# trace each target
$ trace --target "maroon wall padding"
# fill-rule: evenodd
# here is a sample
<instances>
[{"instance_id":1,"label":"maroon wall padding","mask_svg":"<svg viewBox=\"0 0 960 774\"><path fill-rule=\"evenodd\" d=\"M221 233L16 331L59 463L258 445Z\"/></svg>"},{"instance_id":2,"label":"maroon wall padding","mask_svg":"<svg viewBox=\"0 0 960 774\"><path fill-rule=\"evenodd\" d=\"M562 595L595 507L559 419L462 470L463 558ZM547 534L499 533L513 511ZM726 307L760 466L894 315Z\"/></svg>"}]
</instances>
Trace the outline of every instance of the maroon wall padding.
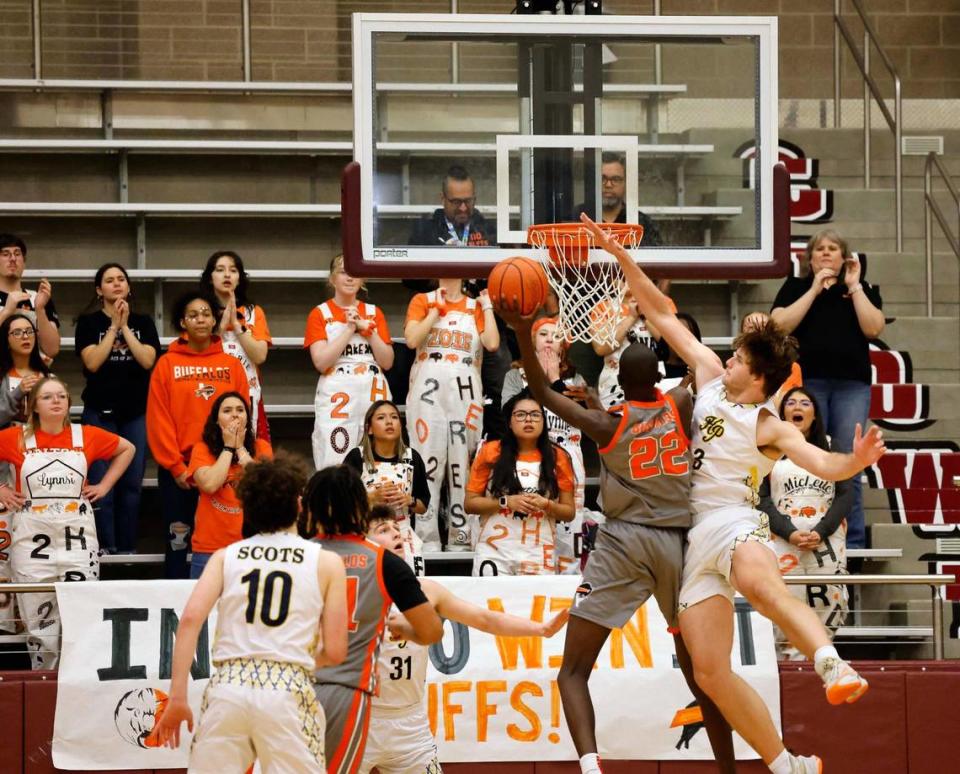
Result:
<instances>
[{"instance_id":1,"label":"maroon wall padding","mask_svg":"<svg viewBox=\"0 0 960 774\"><path fill-rule=\"evenodd\" d=\"M870 682L869 692L853 705L831 706L826 701L821 681L810 665L794 670L781 669L781 710L785 745L799 754L815 753L823 759L825 771L831 774L903 774L909 771L907 762L906 675L903 671L879 671L869 668L859 670Z\"/></svg>"},{"instance_id":2,"label":"maroon wall padding","mask_svg":"<svg viewBox=\"0 0 960 774\"><path fill-rule=\"evenodd\" d=\"M718 770L716 762L711 761L662 761L659 767L659 774L716 774ZM761 760L737 761L737 774L768 774L768 768ZM604 774L606 774L606 766L604 766Z\"/></svg>"},{"instance_id":3,"label":"maroon wall padding","mask_svg":"<svg viewBox=\"0 0 960 774\"><path fill-rule=\"evenodd\" d=\"M23 746L23 684L19 682L0 681L0 729L2 729L2 743L0 743L0 774L21 774L22 770Z\"/></svg>"},{"instance_id":4,"label":"maroon wall padding","mask_svg":"<svg viewBox=\"0 0 960 774\"><path fill-rule=\"evenodd\" d=\"M960 674L926 673L908 673L906 679L907 736L909 741L909 772L947 772L951 766L960 767L956 752L957 737L960 732L957 715L957 700L960 695Z\"/></svg>"}]
</instances>

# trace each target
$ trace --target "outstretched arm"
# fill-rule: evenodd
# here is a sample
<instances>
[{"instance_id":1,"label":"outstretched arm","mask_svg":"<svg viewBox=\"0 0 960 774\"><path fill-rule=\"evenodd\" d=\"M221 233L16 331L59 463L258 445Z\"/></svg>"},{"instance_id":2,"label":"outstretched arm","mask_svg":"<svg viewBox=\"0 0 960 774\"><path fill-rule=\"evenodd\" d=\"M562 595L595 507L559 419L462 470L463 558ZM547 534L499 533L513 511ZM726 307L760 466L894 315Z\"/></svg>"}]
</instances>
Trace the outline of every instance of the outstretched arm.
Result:
<instances>
[{"instance_id":1,"label":"outstretched arm","mask_svg":"<svg viewBox=\"0 0 960 774\"><path fill-rule=\"evenodd\" d=\"M521 316L519 309L519 301L516 297L511 300L502 300L496 305L498 314L516 333L529 389L536 400L543 406L559 416L568 423L580 429L600 446L606 446L613 437L619 420L601 410L585 408L573 400L553 390L550 383L541 366L534 349L531 331L534 316Z\"/></svg>"},{"instance_id":2,"label":"outstretched arm","mask_svg":"<svg viewBox=\"0 0 960 774\"><path fill-rule=\"evenodd\" d=\"M856 427L852 453L827 452L807 442L800 430L790 423L783 421L769 413L763 413L757 425L757 444L759 448L770 448L785 455L794 463L820 478L832 481L841 481L852 477L877 461L886 451L881 430L875 426L871 426L867 434L863 436L859 422Z\"/></svg>"},{"instance_id":3,"label":"outstretched arm","mask_svg":"<svg viewBox=\"0 0 960 774\"><path fill-rule=\"evenodd\" d=\"M597 244L617 259L633 296L647 319L667 343L695 372L697 384L701 386L723 373L723 366L718 356L709 348L697 340L684 324L677 319L669 300L635 262L621 245L613 240L584 213L580 219L592 232Z\"/></svg>"},{"instance_id":4,"label":"outstretched arm","mask_svg":"<svg viewBox=\"0 0 960 774\"><path fill-rule=\"evenodd\" d=\"M538 636L551 637L564 626L569 616L569 610L564 610L545 622L539 622L501 612L486 609L461 599L440 584L428 579L421 579L421 584L440 616L463 624L471 628L491 634L505 636Z\"/></svg>"}]
</instances>

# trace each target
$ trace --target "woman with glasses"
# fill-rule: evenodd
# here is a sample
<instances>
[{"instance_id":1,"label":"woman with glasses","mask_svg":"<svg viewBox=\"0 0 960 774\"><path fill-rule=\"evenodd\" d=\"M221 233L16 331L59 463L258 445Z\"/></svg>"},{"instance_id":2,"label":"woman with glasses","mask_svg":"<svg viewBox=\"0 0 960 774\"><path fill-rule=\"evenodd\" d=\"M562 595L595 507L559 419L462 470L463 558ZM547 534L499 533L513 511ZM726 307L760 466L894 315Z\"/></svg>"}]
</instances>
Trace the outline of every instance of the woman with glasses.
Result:
<instances>
[{"instance_id":1,"label":"woman with glasses","mask_svg":"<svg viewBox=\"0 0 960 774\"><path fill-rule=\"evenodd\" d=\"M41 378L50 374L50 370L40 351L37 340L37 332L33 322L27 315L18 312L6 317L0 327L0 373L2 377L0 384L0 427L7 427L13 422L23 423L26 418L26 397L32 388Z\"/></svg>"},{"instance_id":2,"label":"woman with glasses","mask_svg":"<svg viewBox=\"0 0 960 774\"><path fill-rule=\"evenodd\" d=\"M97 532L101 550L105 553L133 553L136 549L138 520L146 453L146 407L150 373L161 350L158 334L152 318L131 310L131 286L126 269L118 263L106 263L97 270L94 281L95 298L76 322L75 350L82 362L86 385L82 394L83 406L82 423L110 431L130 441L135 450L134 458L116 485L98 504L96 511ZM97 484L106 473L107 463L98 460L90 466L89 481Z\"/></svg>"},{"instance_id":3,"label":"woman with glasses","mask_svg":"<svg viewBox=\"0 0 960 774\"><path fill-rule=\"evenodd\" d=\"M270 440L269 427L263 401L260 367L265 363L272 341L265 313L261 307L252 303L248 297L249 280L241 257L234 251L217 251L210 256L201 277L199 290L216 302L215 312L220 320L219 331L224 352L237 358L243 366L250 388L252 423L258 439Z\"/></svg>"},{"instance_id":4,"label":"woman with glasses","mask_svg":"<svg viewBox=\"0 0 960 774\"><path fill-rule=\"evenodd\" d=\"M569 522L575 518L575 481L569 455L549 439L543 407L525 390L509 400L504 406L504 413L509 419L509 429L501 440L487 442L481 447L471 469L464 506L467 512L479 516L480 522L472 575L544 575L557 573L556 550L556 522Z\"/></svg>"},{"instance_id":5,"label":"woman with glasses","mask_svg":"<svg viewBox=\"0 0 960 774\"><path fill-rule=\"evenodd\" d=\"M168 534L165 556L165 573L167 578L187 578L189 574L186 558L189 550L199 492L189 482L188 469L193 447L201 439L212 402L221 394L234 391L249 401L248 381L240 361L224 352L219 337L214 335L218 324L212 300L196 291L180 296L173 306L171 319L175 320L181 335L158 360L150 381L147 406L147 438L151 452L158 465L158 482Z\"/></svg>"},{"instance_id":6,"label":"woman with glasses","mask_svg":"<svg viewBox=\"0 0 960 774\"><path fill-rule=\"evenodd\" d=\"M360 474L367 492L370 507L385 506L393 515L403 538L405 559L417 575L422 575L424 571L421 540L414 530L416 516L425 513L430 501L429 484L423 460L419 453L409 446L402 420L397 406L389 400L381 400L374 403L366 413L361 444L350 451L344 462Z\"/></svg>"},{"instance_id":7,"label":"woman with glasses","mask_svg":"<svg viewBox=\"0 0 960 774\"><path fill-rule=\"evenodd\" d=\"M833 482L819 478L783 457L775 465L761 487L761 508L768 516L781 571L785 574L821 575L846 575L846 518L853 505L852 480ZM810 443L829 452L830 445L816 399L802 388L792 388L784 395L779 412L780 418L795 425ZM831 636L843 622L847 611L847 588L839 583L819 586L789 585L791 593L814 608ZM779 657L791 660L802 660L806 657L788 643L785 634L777 632Z\"/></svg>"},{"instance_id":8,"label":"woman with glasses","mask_svg":"<svg viewBox=\"0 0 960 774\"><path fill-rule=\"evenodd\" d=\"M359 444L365 414L374 401L392 398L384 372L393 366L394 351L386 319L380 308L358 298L364 287L363 280L347 274L341 254L331 261L328 283L333 292L333 297L310 311L306 326L303 346L308 349L313 366L319 374L315 395L315 419L312 440L314 465L318 470L330 465L340 464L351 449Z\"/></svg>"},{"instance_id":9,"label":"woman with glasses","mask_svg":"<svg viewBox=\"0 0 960 774\"><path fill-rule=\"evenodd\" d=\"M557 558L558 572L571 574L579 572L579 558L575 552L574 536L580 532L583 520L585 473L583 453L580 443L582 435L580 429L572 426L553 412L544 409L548 433L552 442L566 451L570 458L576 483L575 494L576 516L572 521L557 524ZM558 334L557 317L543 317L533 322L532 331L534 349L540 365L550 382L552 389L575 400L582 401L586 399L586 383L567 358L568 348L567 342ZM503 382L502 397L504 404L527 387L526 375L520 362L515 362L512 370L508 372Z\"/></svg>"}]
</instances>

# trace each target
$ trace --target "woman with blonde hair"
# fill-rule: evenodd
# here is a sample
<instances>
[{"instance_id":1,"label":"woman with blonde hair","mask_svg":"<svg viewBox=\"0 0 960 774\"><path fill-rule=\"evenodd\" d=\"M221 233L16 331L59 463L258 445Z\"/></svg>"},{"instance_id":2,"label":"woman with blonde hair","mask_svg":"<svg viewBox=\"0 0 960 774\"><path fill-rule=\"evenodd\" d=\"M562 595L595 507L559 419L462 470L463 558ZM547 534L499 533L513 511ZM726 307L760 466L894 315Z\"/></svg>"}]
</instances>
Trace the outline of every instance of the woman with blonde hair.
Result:
<instances>
[{"instance_id":1,"label":"woman with blonde hair","mask_svg":"<svg viewBox=\"0 0 960 774\"><path fill-rule=\"evenodd\" d=\"M312 309L308 317L303 346L309 350L312 363L319 374L315 396L315 422L312 440L314 463L317 469L341 463L351 448L359 444L364 414L373 402L391 397L384 371L392 367L394 359L392 342L384 314L379 308L357 298L363 287L363 281L348 274L344 269L343 255L332 259L328 283L333 292L332 298Z\"/></svg>"},{"instance_id":2,"label":"woman with blonde hair","mask_svg":"<svg viewBox=\"0 0 960 774\"><path fill-rule=\"evenodd\" d=\"M49 375L41 379L30 392L27 402L27 424L0 430L0 460L14 466L15 486L0 485L0 500L12 515L11 563L15 582L23 583L96 580L99 574L98 545L92 504L109 492L134 457L134 446L126 439L97 427L70 422L70 395L65 383ZM34 669L54 669L58 661L60 627L55 592L21 595L17 602L28 632L27 644ZM110 465L98 484L87 483L87 469L96 460L110 460Z\"/></svg>"}]
</instances>

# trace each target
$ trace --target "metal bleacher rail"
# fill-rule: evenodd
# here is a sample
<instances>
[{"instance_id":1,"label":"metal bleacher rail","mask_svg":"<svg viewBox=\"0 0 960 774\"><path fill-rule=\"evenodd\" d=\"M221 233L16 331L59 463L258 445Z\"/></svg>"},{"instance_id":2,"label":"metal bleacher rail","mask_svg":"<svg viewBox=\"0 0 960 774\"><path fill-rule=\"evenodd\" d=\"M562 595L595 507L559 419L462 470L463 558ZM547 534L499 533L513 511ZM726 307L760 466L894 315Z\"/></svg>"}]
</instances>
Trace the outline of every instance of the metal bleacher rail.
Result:
<instances>
[{"instance_id":1,"label":"metal bleacher rail","mask_svg":"<svg viewBox=\"0 0 960 774\"><path fill-rule=\"evenodd\" d=\"M943 621L943 602L940 592L941 587L955 583L955 575L939 574L935 575L860 575L842 576L842 584L857 586L873 585L928 586L931 592L931 626L842 627L838 633L848 637L852 636L873 637L879 636L906 639L929 639L932 643L934 660L944 660ZM0 583L0 593L39 593L55 591L55 583ZM811 585L822 584L827 576L807 575L789 575L784 578L789 585ZM102 557L101 562L106 564L108 560L121 560L113 563L147 563L155 555ZM0 643L23 642L26 636L19 634L0 637ZM466 553L442 554L443 559L466 560ZM427 555L427 562L431 561L432 555ZM112 581L98 581L105 584Z\"/></svg>"}]
</instances>

